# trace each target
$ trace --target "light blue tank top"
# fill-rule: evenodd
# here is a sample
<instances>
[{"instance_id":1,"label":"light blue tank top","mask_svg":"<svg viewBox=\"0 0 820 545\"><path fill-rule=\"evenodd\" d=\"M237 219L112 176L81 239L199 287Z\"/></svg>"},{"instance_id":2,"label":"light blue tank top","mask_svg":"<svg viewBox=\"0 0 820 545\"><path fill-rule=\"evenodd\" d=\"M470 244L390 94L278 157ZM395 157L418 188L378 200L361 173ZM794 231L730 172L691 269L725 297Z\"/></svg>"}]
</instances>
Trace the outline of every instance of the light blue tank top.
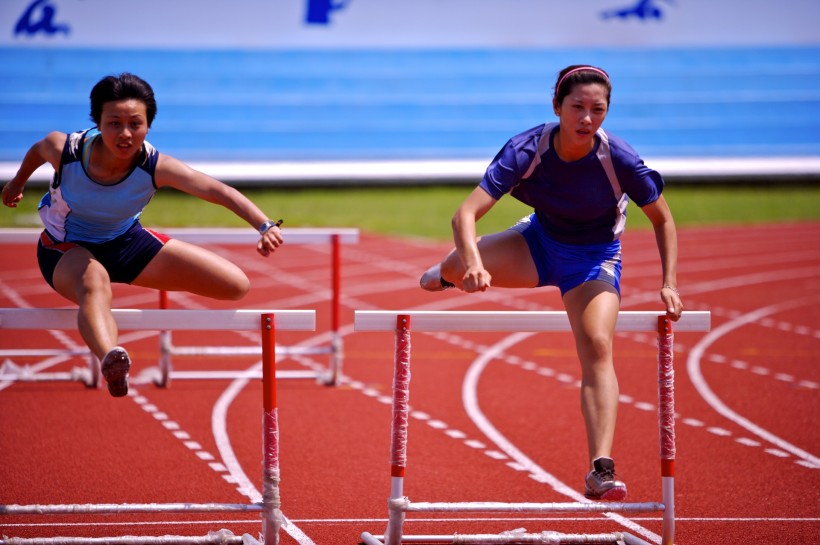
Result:
<instances>
[{"instance_id":1,"label":"light blue tank top","mask_svg":"<svg viewBox=\"0 0 820 545\"><path fill-rule=\"evenodd\" d=\"M96 128L69 134L62 155L59 171L55 172L48 191L40 201L39 212L45 227L59 241L101 243L115 238L123 234L136 222L156 191L154 176L159 153L150 143L144 142L140 160L130 173L117 183L110 185L103 185L91 179L87 173L87 163L93 141L101 134Z\"/></svg>"}]
</instances>

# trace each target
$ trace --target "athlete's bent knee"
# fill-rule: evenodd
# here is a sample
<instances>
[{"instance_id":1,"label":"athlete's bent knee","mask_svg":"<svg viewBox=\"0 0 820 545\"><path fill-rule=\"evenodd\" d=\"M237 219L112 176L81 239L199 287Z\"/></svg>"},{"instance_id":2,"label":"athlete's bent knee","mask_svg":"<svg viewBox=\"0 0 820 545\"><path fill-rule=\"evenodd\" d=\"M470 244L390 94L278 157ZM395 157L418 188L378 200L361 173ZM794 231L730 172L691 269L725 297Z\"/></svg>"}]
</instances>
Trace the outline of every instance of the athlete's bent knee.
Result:
<instances>
[{"instance_id":1,"label":"athlete's bent knee","mask_svg":"<svg viewBox=\"0 0 820 545\"><path fill-rule=\"evenodd\" d=\"M240 300L246 296L250 289L250 281L244 273L239 273L241 274L235 275L223 284L220 290L216 294L215 292L213 297L224 300Z\"/></svg>"}]
</instances>

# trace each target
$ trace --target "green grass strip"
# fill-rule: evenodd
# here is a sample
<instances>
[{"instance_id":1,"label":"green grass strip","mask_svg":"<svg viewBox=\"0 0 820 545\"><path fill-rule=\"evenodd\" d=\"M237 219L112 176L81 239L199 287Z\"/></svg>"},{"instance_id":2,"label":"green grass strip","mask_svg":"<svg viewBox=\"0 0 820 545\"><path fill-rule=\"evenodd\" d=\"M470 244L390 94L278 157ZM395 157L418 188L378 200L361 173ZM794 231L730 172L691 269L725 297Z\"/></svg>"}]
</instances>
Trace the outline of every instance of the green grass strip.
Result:
<instances>
[{"instance_id":1,"label":"green grass strip","mask_svg":"<svg viewBox=\"0 0 820 545\"><path fill-rule=\"evenodd\" d=\"M312 188L243 189L244 193L273 218L285 218L285 227L356 227L365 232L402 237L447 240L451 238L450 219L458 206L473 188L466 186L430 186ZM668 186L664 193L679 227L719 225L736 225L820 220L820 184L794 185L780 184L747 186L703 184L705 185ZM244 226L243 222L227 210L172 190L160 190L147 208L142 219L145 225L170 227L193 226ZM501 231L531 210L511 197L504 197L479 223L479 233ZM40 226L35 207L45 188L38 186L28 189L18 210L3 207L0 216L0 227ZM634 204L629 204L628 229L649 229L648 221Z\"/></svg>"}]
</instances>

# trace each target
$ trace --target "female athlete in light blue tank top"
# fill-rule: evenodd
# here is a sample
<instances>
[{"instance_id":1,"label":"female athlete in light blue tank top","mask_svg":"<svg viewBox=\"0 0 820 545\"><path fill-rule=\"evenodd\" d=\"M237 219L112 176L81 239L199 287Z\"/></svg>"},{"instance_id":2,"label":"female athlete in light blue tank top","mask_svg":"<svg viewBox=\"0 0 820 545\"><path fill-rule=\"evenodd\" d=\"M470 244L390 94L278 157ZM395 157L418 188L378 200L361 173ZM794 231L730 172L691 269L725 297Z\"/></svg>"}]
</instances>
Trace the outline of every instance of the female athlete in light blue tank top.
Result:
<instances>
[{"instance_id":1,"label":"female athlete in light blue tank top","mask_svg":"<svg viewBox=\"0 0 820 545\"><path fill-rule=\"evenodd\" d=\"M238 300L249 290L249 279L239 267L210 251L145 229L139 223L139 216L158 188L170 187L230 209L261 234L255 250L267 257L283 243L282 232L263 212L237 190L191 168L173 157L159 153L145 140L157 110L153 91L147 82L130 73L102 78L91 91L91 117L96 124L96 129L70 134L52 132L29 149L15 177L3 187L2 198L6 206L15 207L22 197L25 184L36 169L47 162L55 169L54 178L40 204L40 211L45 227L38 246L38 257L44 276L57 292L79 305L78 322L81 335L93 353L100 358L110 393L117 397L127 395L131 362L127 352L117 344L118 332L111 311L111 282L124 282L165 291L185 291L217 299Z\"/></svg>"}]
</instances>

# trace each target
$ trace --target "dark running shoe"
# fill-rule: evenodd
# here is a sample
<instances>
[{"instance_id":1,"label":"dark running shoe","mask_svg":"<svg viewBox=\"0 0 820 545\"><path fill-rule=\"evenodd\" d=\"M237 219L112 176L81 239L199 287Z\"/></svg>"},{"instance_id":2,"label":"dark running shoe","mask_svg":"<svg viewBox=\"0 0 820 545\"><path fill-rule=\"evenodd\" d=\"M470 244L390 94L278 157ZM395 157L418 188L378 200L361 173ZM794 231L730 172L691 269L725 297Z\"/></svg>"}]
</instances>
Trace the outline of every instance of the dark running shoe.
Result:
<instances>
[{"instance_id":1,"label":"dark running shoe","mask_svg":"<svg viewBox=\"0 0 820 545\"><path fill-rule=\"evenodd\" d=\"M627 495L627 488L624 482L616 479L615 468L614 461L610 458L601 457L593 461L593 470L586 476L585 483L585 494L586 498L594 500L611 501L623 501Z\"/></svg>"},{"instance_id":2,"label":"dark running shoe","mask_svg":"<svg viewBox=\"0 0 820 545\"><path fill-rule=\"evenodd\" d=\"M119 347L115 347L106 354L101 363L101 373L105 377L110 394L114 397L122 397L127 395L128 391L128 376L131 364L129 356L125 349Z\"/></svg>"},{"instance_id":3,"label":"dark running shoe","mask_svg":"<svg viewBox=\"0 0 820 545\"><path fill-rule=\"evenodd\" d=\"M421 277L419 282L422 289L434 292L441 291L455 287L455 285L443 279L441 275L441 270L440 263L429 268Z\"/></svg>"}]
</instances>

